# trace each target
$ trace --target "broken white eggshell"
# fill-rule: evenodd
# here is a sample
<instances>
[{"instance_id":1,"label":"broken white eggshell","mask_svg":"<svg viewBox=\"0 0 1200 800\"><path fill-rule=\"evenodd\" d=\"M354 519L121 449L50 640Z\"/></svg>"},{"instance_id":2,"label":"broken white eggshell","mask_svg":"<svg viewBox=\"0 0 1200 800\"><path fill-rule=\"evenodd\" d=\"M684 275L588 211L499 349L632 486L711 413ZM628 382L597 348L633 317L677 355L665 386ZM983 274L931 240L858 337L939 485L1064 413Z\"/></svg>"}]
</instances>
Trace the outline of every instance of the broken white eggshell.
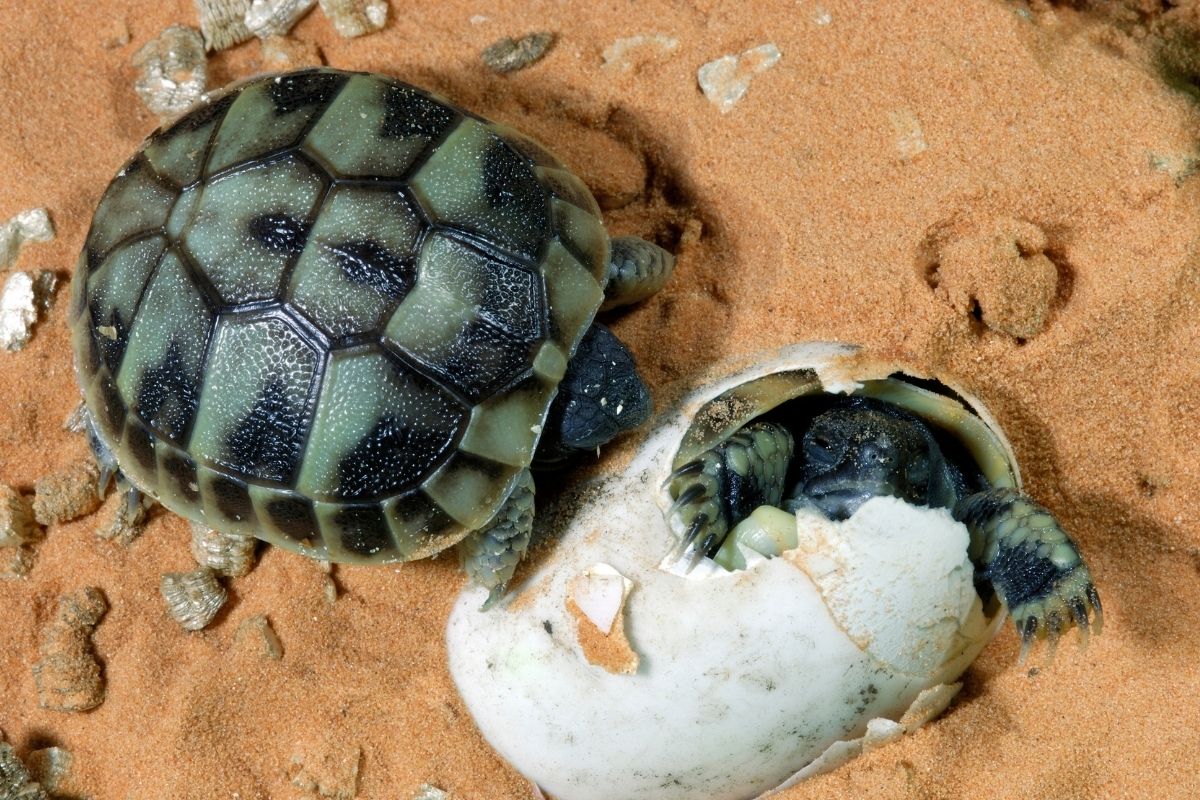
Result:
<instances>
[{"instance_id":1,"label":"broken white eggshell","mask_svg":"<svg viewBox=\"0 0 1200 800\"><path fill-rule=\"evenodd\" d=\"M915 507L893 498L874 498L844 523L809 514L796 518L799 546L772 560L745 551L747 568L729 572L706 559L691 571L665 558L678 544L663 515L672 501L663 486L684 435L700 407L734 385L784 370L813 369L827 392L850 392L863 380L888 376L896 366L866 364L852 346L818 343L788 348L766 362L713 382L652 423L645 442L623 473L569 490L536 518L555 540L549 554L499 608L480 612L487 590L469 586L455 604L447 629L450 669L460 692L485 738L512 766L558 800L744 800L836 766L919 725L945 708L957 687L950 685L990 640L1004 614L988 617L974 588L965 529L944 510ZM604 645L632 651L629 671L616 670ZM1011 461L1011 453L987 412L960 392L997 436Z\"/></svg>"}]
</instances>

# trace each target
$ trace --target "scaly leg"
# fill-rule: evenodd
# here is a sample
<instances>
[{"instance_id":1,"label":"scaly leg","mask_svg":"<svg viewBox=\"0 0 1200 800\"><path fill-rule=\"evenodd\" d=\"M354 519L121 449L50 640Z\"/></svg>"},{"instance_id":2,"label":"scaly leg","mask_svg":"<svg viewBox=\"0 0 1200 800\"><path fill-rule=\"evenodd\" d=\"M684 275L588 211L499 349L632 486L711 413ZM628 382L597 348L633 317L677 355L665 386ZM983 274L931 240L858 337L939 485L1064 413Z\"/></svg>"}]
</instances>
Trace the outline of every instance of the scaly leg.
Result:
<instances>
[{"instance_id":1,"label":"scaly leg","mask_svg":"<svg viewBox=\"0 0 1200 800\"><path fill-rule=\"evenodd\" d=\"M496 604L503 596L507 585L528 548L532 534L532 524L534 513L534 485L530 471L525 469L518 477L517 484L507 500L488 526L467 537L458 546L459 555L465 570L473 581L489 590L489 596L480 610L487 610Z\"/></svg>"},{"instance_id":2,"label":"scaly leg","mask_svg":"<svg viewBox=\"0 0 1200 800\"><path fill-rule=\"evenodd\" d=\"M761 505L779 506L782 500L785 476L794 451L794 441L790 432L780 424L755 420L719 444L678 469L670 476L670 492L675 501L668 514L669 524L680 538L679 553L695 544L695 559L716 554L731 529Z\"/></svg>"},{"instance_id":3,"label":"scaly leg","mask_svg":"<svg viewBox=\"0 0 1200 800\"><path fill-rule=\"evenodd\" d=\"M1020 659L1024 659L1034 639L1047 638L1053 648L1061 634L1073 626L1078 626L1082 642L1086 640L1090 628L1099 634L1102 624L1102 609L1097 591L1076 544L1063 530L1050 512L1027 496L1009 488L995 488L962 498L954 509L954 516L966 525L971 534L971 556L982 579L990 583L1008 608L1022 641Z\"/></svg>"}]
</instances>

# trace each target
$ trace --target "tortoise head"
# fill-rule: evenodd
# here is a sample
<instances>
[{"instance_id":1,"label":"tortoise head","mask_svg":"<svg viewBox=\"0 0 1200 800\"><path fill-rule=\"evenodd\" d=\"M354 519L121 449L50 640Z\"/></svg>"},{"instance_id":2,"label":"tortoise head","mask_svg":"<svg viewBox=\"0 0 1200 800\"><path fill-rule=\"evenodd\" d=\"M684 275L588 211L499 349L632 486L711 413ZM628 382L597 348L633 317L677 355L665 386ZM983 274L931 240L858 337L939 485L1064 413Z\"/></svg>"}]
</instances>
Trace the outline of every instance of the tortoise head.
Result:
<instances>
[{"instance_id":1,"label":"tortoise head","mask_svg":"<svg viewBox=\"0 0 1200 800\"><path fill-rule=\"evenodd\" d=\"M919 505L926 504L935 483L944 471L941 453L924 423L896 407L861 397L852 397L814 417L802 437L799 491L832 520L846 519L871 497L884 495L897 497Z\"/></svg>"}]
</instances>

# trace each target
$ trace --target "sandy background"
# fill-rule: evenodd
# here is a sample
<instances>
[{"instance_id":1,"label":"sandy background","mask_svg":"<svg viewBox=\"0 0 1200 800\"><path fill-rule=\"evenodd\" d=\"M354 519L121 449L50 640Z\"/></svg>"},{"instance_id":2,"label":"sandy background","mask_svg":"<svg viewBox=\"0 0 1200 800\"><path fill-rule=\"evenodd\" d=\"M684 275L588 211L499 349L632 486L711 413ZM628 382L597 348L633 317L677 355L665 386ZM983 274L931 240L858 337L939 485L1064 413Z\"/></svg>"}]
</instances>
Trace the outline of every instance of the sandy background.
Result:
<instances>
[{"instance_id":1,"label":"sandy background","mask_svg":"<svg viewBox=\"0 0 1200 800\"><path fill-rule=\"evenodd\" d=\"M686 240L676 278L663 293L615 321L665 406L693 376L721 359L808 338L842 338L954 376L988 403L1011 435L1032 494L1051 507L1083 546L1106 606L1106 631L1085 653L1064 645L1053 664L1016 665L1017 637L1007 628L967 673L965 692L945 716L908 739L786 793L787 800L853 798L1195 797L1200 791L1200 346L1200 181L1188 175L1200 141L1200 114L1184 95L1164 88L1138 12L1106 23L1076 11L972 0L736 2L665 0L604 4L394 0L387 29L359 40L341 40L318 12L292 31L337 67L378 70L425 86L545 140L598 192L614 230L674 241L698 219L704 235ZM316 564L270 549L250 576L233 581L229 605L205 632L186 634L166 617L157 586L162 572L192 568L186 524L164 513L128 548L95 539L96 517L51 529L28 579L0 583L0 728L21 754L54 744L73 751L77 794L107 798L289 798L310 796L290 784L295 754L313 763L361 748L360 798L410 798L426 782L462 798L529 798L529 788L479 738L445 671L441 630L462 577L451 559L381 569L337 568L340 597L329 606ZM17 268L70 271L105 183L157 122L133 94L132 54L168 24L197 22L189 0L99 0L90 4L0 0L0 219L32 206L49 207L59 238L25 250ZM24 352L0 355L0 480L28 492L37 478L84 457L85 442L61 427L77 400L65 327L66 288ZM101 586L112 607L93 636L108 684L104 705L84 715L41 711L30 669L58 595L84 585ZM696 69L706 61L770 41L783 53L730 114L721 114L697 90ZM560 39L542 62L504 78L487 72L477 54L498 37L553 30ZM603 66L602 50L621 37L657 33L679 40L672 54L638 59L628 71ZM282 661L233 645L239 622L265 612L284 645ZM212 59L210 87L256 71L260 50L254 41ZM120 24L129 26L129 45L102 46Z\"/></svg>"}]
</instances>

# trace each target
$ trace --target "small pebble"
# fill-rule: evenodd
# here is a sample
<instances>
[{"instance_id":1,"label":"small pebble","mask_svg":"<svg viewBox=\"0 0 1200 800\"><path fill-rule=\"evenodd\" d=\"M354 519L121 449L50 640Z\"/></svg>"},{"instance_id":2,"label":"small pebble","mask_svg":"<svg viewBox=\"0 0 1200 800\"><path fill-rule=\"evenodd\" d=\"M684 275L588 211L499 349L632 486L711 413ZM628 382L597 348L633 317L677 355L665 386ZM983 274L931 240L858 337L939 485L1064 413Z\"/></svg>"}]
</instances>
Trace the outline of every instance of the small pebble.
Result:
<instances>
[{"instance_id":1,"label":"small pebble","mask_svg":"<svg viewBox=\"0 0 1200 800\"><path fill-rule=\"evenodd\" d=\"M0 800L48 800L47 792L33 779L31 774L17 757L12 746L0 739Z\"/></svg>"},{"instance_id":2,"label":"small pebble","mask_svg":"<svg viewBox=\"0 0 1200 800\"><path fill-rule=\"evenodd\" d=\"M273 36L260 40L262 70L271 71L288 71L302 68L323 66L325 62L320 49L316 44L298 40L283 36Z\"/></svg>"},{"instance_id":3,"label":"small pebble","mask_svg":"<svg viewBox=\"0 0 1200 800\"><path fill-rule=\"evenodd\" d=\"M55 619L43 632L40 652L41 658L32 669L39 696L39 705L44 709L75 712L88 710L102 704L104 697L104 687L100 665L96 659L90 638L92 631L108 608L108 602L97 587L85 587L72 594L60 597Z\"/></svg>"},{"instance_id":4,"label":"small pebble","mask_svg":"<svg viewBox=\"0 0 1200 800\"><path fill-rule=\"evenodd\" d=\"M359 766L361 759L361 748L327 734L318 740L310 739L300 742L291 760L291 782L296 787L324 798L332 798L336 800L352 800L357 794Z\"/></svg>"},{"instance_id":5,"label":"small pebble","mask_svg":"<svg viewBox=\"0 0 1200 800\"><path fill-rule=\"evenodd\" d=\"M387 0L320 0L320 8L333 24L337 32L343 37L352 38L364 35L382 29L386 23L388 12Z\"/></svg>"},{"instance_id":6,"label":"small pebble","mask_svg":"<svg viewBox=\"0 0 1200 800\"><path fill-rule=\"evenodd\" d=\"M252 34L262 39L284 36L317 4L317 0L253 0L244 15L245 25Z\"/></svg>"},{"instance_id":7,"label":"small pebble","mask_svg":"<svg viewBox=\"0 0 1200 800\"><path fill-rule=\"evenodd\" d=\"M448 800L449 796L447 792L430 784L422 784L418 789L417 793L412 800Z\"/></svg>"},{"instance_id":8,"label":"small pebble","mask_svg":"<svg viewBox=\"0 0 1200 800\"><path fill-rule=\"evenodd\" d=\"M140 72L134 88L148 109L164 121L173 119L186 111L203 96L207 80L207 69L204 40L198 30L187 26L173 25L164 30L158 38L147 43L134 55L133 64Z\"/></svg>"},{"instance_id":9,"label":"small pebble","mask_svg":"<svg viewBox=\"0 0 1200 800\"><path fill-rule=\"evenodd\" d=\"M0 270L6 270L14 264L25 243L30 242L49 242L56 236L46 208L33 208L19 213L6 222L0 225Z\"/></svg>"},{"instance_id":10,"label":"small pebble","mask_svg":"<svg viewBox=\"0 0 1200 800\"><path fill-rule=\"evenodd\" d=\"M649 63L664 60L676 52L679 46L679 39L659 34L653 34L619 38L605 48L602 54L602 68L624 72L634 72Z\"/></svg>"},{"instance_id":11,"label":"small pebble","mask_svg":"<svg viewBox=\"0 0 1200 800\"><path fill-rule=\"evenodd\" d=\"M16 272L9 276L0 295L0 348L10 351L21 350L32 336L32 329L39 316L48 306L47 297L51 297L58 278L53 273L46 270L38 273Z\"/></svg>"},{"instance_id":12,"label":"small pebble","mask_svg":"<svg viewBox=\"0 0 1200 800\"><path fill-rule=\"evenodd\" d=\"M920 122L912 111L905 109L889 113L889 118L895 133L896 148L901 160L907 162L926 150L928 146L924 137Z\"/></svg>"},{"instance_id":13,"label":"small pebble","mask_svg":"<svg viewBox=\"0 0 1200 800\"><path fill-rule=\"evenodd\" d=\"M498 73L506 73L525 68L541 59L553 43L555 36L549 32L538 32L523 36L518 39L506 38L500 39L483 50L481 54L482 60L489 68Z\"/></svg>"},{"instance_id":14,"label":"small pebble","mask_svg":"<svg viewBox=\"0 0 1200 800\"><path fill-rule=\"evenodd\" d=\"M169 614L184 628L191 631L200 630L209 624L224 604L227 597L226 590L218 581L214 572L206 567L184 573L168 573L163 575L160 582L160 591L166 603Z\"/></svg>"},{"instance_id":15,"label":"small pebble","mask_svg":"<svg viewBox=\"0 0 1200 800\"><path fill-rule=\"evenodd\" d=\"M698 82L706 97L723 113L728 113L747 93L753 76L774 66L781 59L781 53L775 45L769 43L749 49L738 55L727 55L703 65L698 71Z\"/></svg>"},{"instance_id":16,"label":"small pebble","mask_svg":"<svg viewBox=\"0 0 1200 800\"><path fill-rule=\"evenodd\" d=\"M94 460L88 459L76 463L64 470L39 479L35 484L32 508L36 521L43 526L65 523L94 512L102 504L98 489L98 470Z\"/></svg>"},{"instance_id":17,"label":"small pebble","mask_svg":"<svg viewBox=\"0 0 1200 800\"><path fill-rule=\"evenodd\" d=\"M263 657L273 660L278 660L282 658L283 652L282 644L265 615L256 615L242 621L239 625L235 634L235 647L242 647L249 648Z\"/></svg>"},{"instance_id":18,"label":"small pebble","mask_svg":"<svg viewBox=\"0 0 1200 800\"><path fill-rule=\"evenodd\" d=\"M0 549L0 580L15 580L25 577L31 571L34 561L33 549L26 545Z\"/></svg>"},{"instance_id":19,"label":"small pebble","mask_svg":"<svg viewBox=\"0 0 1200 800\"><path fill-rule=\"evenodd\" d=\"M47 791L53 793L59 792L72 766L73 757L69 751L61 747L50 747L32 751L27 758L28 766L31 776Z\"/></svg>"},{"instance_id":20,"label":"small pebble","mask_svg":"<svg viewBox=\"0 0 1200 800\"><path fill-rule=\"evenodd\" d=\"M209 51L218 51L231 47L254 36L245 20L251 6L251 0L194 0L199 16L199 23L204 45Z\"/></svg>"},{"instance_id":21,"label":"small pebble","mask_svg":"<svg viewBox=\"0 0 1200 800\"><path fill-rule=\"evenodd\" d=\"M105 49L115 49L127 45L131 40L129 28L124 18L117 17L112 19L100 30L100 46Z\"/></svg>"},{"instance_id":22,"label":"small pebble","mask_svg":"<svg viewBox=\"0 0 1200 800\"><path fill-rule=\"evenodd\" d=\"M0 484L0 548L15 547L40 540L44 532L35 522L31 500L8 485Z\"/></svg>"},{"instance_id":23,"label":"small pebble","mask_svg":"<svg viewBox=\"0 0 1200 800\"><path fill-rule=\"evenodd\" d=\"M102 540L114 542L122 546L128 546L141 535L145 527L147 517L141 503L131 503L123 492L118 494L110 505L111 510L104 516L96 529L96 536Z\"/></svg>"}]
</instances>

